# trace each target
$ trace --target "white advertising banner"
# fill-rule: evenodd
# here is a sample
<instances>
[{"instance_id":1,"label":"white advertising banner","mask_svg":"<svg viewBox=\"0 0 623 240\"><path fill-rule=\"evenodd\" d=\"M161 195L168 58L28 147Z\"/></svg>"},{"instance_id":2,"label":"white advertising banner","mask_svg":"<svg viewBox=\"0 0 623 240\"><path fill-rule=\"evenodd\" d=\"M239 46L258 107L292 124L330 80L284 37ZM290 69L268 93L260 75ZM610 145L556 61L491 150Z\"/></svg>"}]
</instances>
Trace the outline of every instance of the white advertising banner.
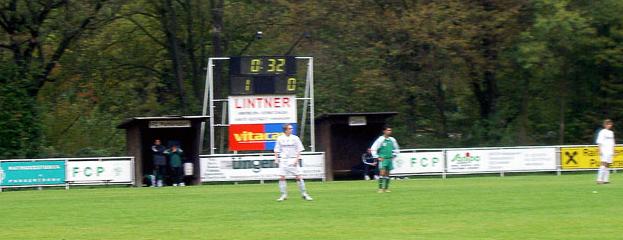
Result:
<instances>
[{"instance_id":1,"label":"white advertising banner","mask_svg":"<svg viewBox=\"0 0 623 240\"><path fill-rule=\"evenodd\" d=\"M251 96L228 96L229 124L255 124L278 123L296 123L297 104L295 95L276 95L266 96L255 95Z\"/></svg>"},{"instance_id":2,"label":"white advertising banner","mask_svg":"<svg viewBox=\"0 0 623 240\"><path fill-rule=\"evenodd\" d=\"M444 156L443 152L439 151L440 152L401 152L394 160L394 169L389 172L393 175L415 174L420 173L440 173L444 170L443 166Z\"/></svg>"},{"instance_id":3,"label":"white advertising banner","mask_svg":"<svg viewBox=\"0 0 623 240\"><path fill-rule=\"evenodd\" d=\"M74 183L98 181L108 181L112 183L119 182L132 182L132 162L129 160L119 160L99 161L96 160L92 161L68 161L66 169L66 180Z\"/></svg>"},{"instance_id":4,"label":"white advertising banner","mask_svg":"<svg viewBox=\"0 0 623 240\"><path fill-rule=\"evenodd\" d=\"M447 172L489 172L512 171L537 170L556 170L556 148L550 148L514 149L469 150L451 150L447 151Z\"/></svg>"},{"instance_id":5,"label":"white advertising banner","mask_svg":"<svg viewBox=\"0 0 623 240\"><path fill-rule=\"evenodd\" d=\"M274 156L270 155L261 156L255 155L212 155L208 156L200 156L201 182L222 181L239 181L262 180L276 180L279 178L277 165L274 162ZM321 179L325 177L324 162L324 153L304 153L301 157L301 168L302 176L306 179ZM295 176L286 176L292 178Z\"/></svg>"}]
</instances>

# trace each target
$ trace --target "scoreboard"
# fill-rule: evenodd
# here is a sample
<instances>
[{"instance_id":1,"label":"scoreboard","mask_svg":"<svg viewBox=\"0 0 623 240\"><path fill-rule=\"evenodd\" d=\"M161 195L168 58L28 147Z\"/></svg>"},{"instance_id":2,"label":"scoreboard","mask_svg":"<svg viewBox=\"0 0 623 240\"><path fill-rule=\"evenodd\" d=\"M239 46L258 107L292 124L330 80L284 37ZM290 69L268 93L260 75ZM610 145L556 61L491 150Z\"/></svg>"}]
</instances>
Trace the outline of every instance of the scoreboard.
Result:
<instances>
[{"instance_id":1,"label":"scoreboard","mask_svg":"<svg viewBox=\"0 0 623 240\"><path fill-rule=\"evenodd\" d=\"M230 76L230 95L255 95L278 94L296 94L297 81L295 76L285 75L263 76L241 75Z\"/></svg>"},{"instance_id":2,"label":"scoreboard","mask_svg":"<svg viewBox=\"0 0 623 240\"><path fill-rule=\"evenodd\" d=\"M276 138L282 134L282 125L286 123L296 126L297 120L297 72L296 57L292 56L230 56L229 70L228 123L229 151L273 150Z\"/></svg>"},{"instance_id":3,"label":"scoreboard","mask_svg":"<svg viewBox=\"0 0 623 240\"><path fill-rule=\"evenodd\" d=\"M231 57L230 62L230 74L239 75L266 75L285 74L292 75L296 74L296 60L294 56L238 56L236 57Z\"/></svg>"},{"instance_id":4,"label":"scoreboard","mask_svg":"<svg viewBox=\"0 0 623 240\"><path fill-rule=\"evenodd\" d=\"M296 68L296 59L292 56L239 56L230 58L230 95L253 95L276 94L295 94L297 89Z\"/></svg>"}]
</instances>

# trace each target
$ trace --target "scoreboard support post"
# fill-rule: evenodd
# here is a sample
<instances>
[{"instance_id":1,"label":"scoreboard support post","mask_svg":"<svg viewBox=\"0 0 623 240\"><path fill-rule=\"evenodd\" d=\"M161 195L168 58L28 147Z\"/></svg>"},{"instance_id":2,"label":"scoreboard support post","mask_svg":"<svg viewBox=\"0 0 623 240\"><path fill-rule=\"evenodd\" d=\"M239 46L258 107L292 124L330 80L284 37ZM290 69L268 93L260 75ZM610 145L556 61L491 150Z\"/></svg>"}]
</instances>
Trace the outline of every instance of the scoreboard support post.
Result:
<instances>
[{"instance_id":1,"label":"scoreboard support post","mask_svg":"<svg viewBox=\"0 0 623 240\"><path fill-rule=\"evenodd\" d=\"M313 98L314 99L313 62L313 57L296 57L296 59L304 59L308 60L308 67L306 76L307 80L305 86L304 100L303 109L301 120L302 124L301 125L301 132L300 134L302 138L304 138L306 117L307 113L307 105L310 109L310 139L311 145L310 147L312 152L315 152L315 126L314 122L315 117L314 104ZM309 103L308 102L309 100L313 100Z\"/></svg>"},{"instance_id":2,"label":"scoreboard support post","mask_svg":"<svg viewBox=\"0 0 623 240\"><path fill-rule=\"evenodd\" d=\"M303 109L300 127L300 136L303 141L305 135L306 116L309 115L310 132L309 131L310 141L310 151L315 152L315 129L314 90L313 57L293 57L297 60L307 60L307 67L304 95L303 97L296 97L297 102L303 100ZM215 99L214 94L214 72L213 70L215 61L223 61L228 60L231 64L241 57L214 57L208 59L204 92L202 116L214 116L215 107L215 103L227 104L227 98L223 99ZM215 127L228 127L229 123L223 122L215 124L213 117L209 118L209 155L215 154ZM290 69L281 69L279 64L284 62L277 62L273 61L267 71L273 70L282 71L290 71ZM202 123L200 137L200 148L203 149L206 128L204 123ZM251 69L259 71L264 68L253 65ZM229 81L233 80L230 77ZM223 105L224 109L227 106Z\"/></svg>"},{"instance_id":3,"label":"scoreboard support post","mask_svg":"<svg viewBox=\"0 0 623 240\"><path fill-rule=\"evenodd\" d=\"M229 60L229 57L215 57L208 59L208 63L206 69L207 73L206 74L206 79L204 85L204 93L202 113L203 116L206 116L208 103L210 107L210 116L213 116L213 85L212 87L213 81L213 69L215 60ZM210 117L209 124L210 122L210 154L214 154L214 149L213 145L214 139L214 135L213 130L214 120ZM200 139L200 143L199 145L200 149L200 153L203 149L203 143L205 136L205 122L201 122Z\"/></svg>"}]
</instances>

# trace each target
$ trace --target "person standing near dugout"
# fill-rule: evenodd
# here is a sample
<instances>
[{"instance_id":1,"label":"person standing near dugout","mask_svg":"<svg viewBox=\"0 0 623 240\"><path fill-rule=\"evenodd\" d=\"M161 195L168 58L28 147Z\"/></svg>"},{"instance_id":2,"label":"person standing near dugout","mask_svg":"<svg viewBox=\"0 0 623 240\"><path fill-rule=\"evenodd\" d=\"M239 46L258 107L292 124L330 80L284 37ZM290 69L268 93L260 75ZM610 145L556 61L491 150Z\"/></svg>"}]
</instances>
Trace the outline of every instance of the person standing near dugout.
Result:
<instances>
[{"instance_id":1,"label":"person standing near dugout","mask_svg":"<svg viewBox=\"0 0 623 240\"><path fill-rule=\"evenodd\" d=\"M170 170L172 177L173 186L185 186L185 183L183 181L183 172L182 168L183 156L183 150L176 145L178 144L173 144L171 148L164 151L165 155L169 156L169 162Z\"/></svg>"},{"instance_id":2,"label":"person standing near dugout","mask_svg":"<svg viewBox=\"0 0 623 240\"><path fill-rule=\"evenodd\" d=\"M397 155L399 151L399 146L395 138L391 137L392 132L392 128L389 126L383 126L383 135L376 140L371 147L373 157L378 159L379 163L380 176L379 181L379 186L378 193L386 192L390 192L388 189L390 178L389 176L390 172L393 168L393 160Z\"/></svg>"},{"instance_id":3,"label":"person standing near dugout","mask_svg":"<svg viewBox=\"0 0 623 240\"><path fill-rule=\"evenodd\" d=\"M153 161L153 167L154 177L152 181L152 187L163 187L163 181L166 170L166 158L163 152L167 149L161 144L161 139L155 139L154 144L151 148Z\"/></svg>"},{"instance_id":4,"label":"person standing near dugout","mask_svg":"<svg viewBox=\"0 0 623 240\"><path fill-rule=\"evenodd\" d=\"M597 178L597 184L609 184L609 165L613 162L615 141L614 134L612 130L613 124L612 120L606 118L603 123L603 129L599 131L596 141L599 146L600 158L600 167L598 171Z\"/></svg>"}]
</instances>

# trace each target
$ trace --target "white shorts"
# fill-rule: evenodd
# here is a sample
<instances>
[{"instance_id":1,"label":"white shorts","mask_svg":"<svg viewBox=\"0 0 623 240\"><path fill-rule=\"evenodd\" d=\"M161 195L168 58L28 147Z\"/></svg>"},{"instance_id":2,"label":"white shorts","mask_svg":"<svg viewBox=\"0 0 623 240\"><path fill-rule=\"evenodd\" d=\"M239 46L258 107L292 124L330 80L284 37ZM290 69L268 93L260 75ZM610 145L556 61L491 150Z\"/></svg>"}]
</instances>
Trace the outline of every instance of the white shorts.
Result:
<instances>
[{"instance_id":1,"label":"white shorts","mask_svg":"<svg viewBox=\"0 0 623 240\"><path fill-rule=\"evenodd\" d=\"M296 159L281 159L279 165L279 176L287 176L289 175L300 176L302 173L298 164L294 165L296 161Z\"/></svg>"},{"instance_id":2,"label":"white shorts","mask_svg":"<svg viewBox=\"0 0 623 240\"><path fill-rule=\"evenodd\" d=\"M600 160L602 162L611 163L609 164L613 163L613 154L607 154L601 153Z\"/></svg>"}]
</instances>

